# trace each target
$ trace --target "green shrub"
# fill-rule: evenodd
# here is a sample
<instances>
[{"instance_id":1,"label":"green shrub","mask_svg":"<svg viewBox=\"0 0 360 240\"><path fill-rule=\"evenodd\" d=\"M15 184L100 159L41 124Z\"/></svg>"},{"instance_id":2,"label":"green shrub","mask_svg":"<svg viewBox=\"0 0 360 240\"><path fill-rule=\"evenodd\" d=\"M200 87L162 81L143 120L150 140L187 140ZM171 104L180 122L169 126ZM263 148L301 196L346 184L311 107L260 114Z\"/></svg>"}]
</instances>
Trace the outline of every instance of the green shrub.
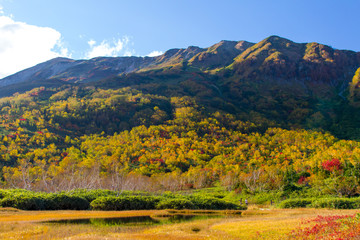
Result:
<instances>
[{"instance_id":1,"label":"green shrub","mask_svg":"<svg viewBox=\"0 0 360 240\"><path fill-rule=\"evenodd\" d=\"M212 197L221 199L227 196L226 195L226 194L221 192L218 192L211 194Z\"/></svg>"},{"instance_id":2,"label":"green shrub","mask_svg":"<svg viewBox=\"0 0 360 240\"><path fill-rule=\"evenodd\" d=\"M0 199L2 199L8 195L7 191L5 190L0 190Z\"/></svg>"},{"instance_id":3,"label":"green shrub","mask_svg":"<svg viewBox=\"0 0 360 240\"><path fill-rule=\"evenodd\" d=\"M195 206L198 209L218 210L224 210L228 209L239 210L243 210L248 208L244 205L239 205L232 202L212 197L211 197L210 197L190 196L189 199Z\"/></svg>"},{"instance_id":4,"label":"green shrub","mask_svg":"<svg viewBox=\"0 0 360 240\"><path fill-rule=\"evenodd\" d=\"M36 193L32 191L24 189L6 189L8 190L4 190L8 193L6 194L13 195L23 194L28 195L35 195Z\"/></svg>"},{"instance_id":5,"label":"green shrub","mask_svg":"<svg viewBox=\"0 0 360 240\"><path fill-rule=\"evenodd\" d=\"M68 196L64 194L18 194L14 195L9 195L0 200L0 206L5 207L12 207L24 210L84 210L89 209L89 203L86 199L74 196Z\"/></svg>"},{"instance_id":6,"label":"green shrub","mask_svg":"<svg viewBox=\"0 0 360 240\"><path fill-rule=\"evenodd\" d=\"M48 210L47 206L52 206L54 203L49 199L44 198L40 196L33 196L19 195L15 195L13 196L8 196L0 200L0 206L5 207L13 207L18 209L27 210Z\"/></svg>"},{"instance_id":7,"label":"green shrub","mask_svg":"<svg viewBox=\"0 0 360 240\"><path fill-rule=\"evenodd\" d=\"M119 193L115 191L108 190L102 189L89 190L87 189L76 189L65 193L68 194L66 195L81 197L86 199L89 203L96 199L97 198L102 197L115 196L119 195Z\"/></svg>"},{"instance_id":8,"label":"green shrub","mask_svg":"<svg viewBox=\"0 0 360 240\"><path fill-rule=\"evenodd\" d=\"M189 200L184 198L173 198L169 199L165 199L159 202L156 207L158 208L156 209L178 209L176 210L185 209L194 209L196 208L194 204Z\"/></svg>"},{"instance_id":9,"label":"green shrub","mask_svg":"<svg viewBox=\"0 0 360 240\"><path fill-rule=\"evenodd\" d=\"M271 191L269 192L261 192L252 197L251 202L257 204L263 204L270 203L271 201L275 202L279 202L283 193L284 192L278 191ZM246 197L243 199L247 199Z\"/></svg>"},{"instance_id":10,"label":"green shrub","mask_svg":"<svg viewBox=\"0 0 360 240\"><path fill-rule=\"evenodd\" d=\"M174 193L170 191L166 191L164 192L160 195L164 198L175 198L178 196L174 194Z\"/></svg>"},{"instance_id":11,"label":"green shrub","mask_svg":"<svg viewBox=\"0 0 360 240\"><path fill-rule=\"evenodd\" d=\"M142 191L132 191L126 190L128 191L122 191L120 192L120 196L153 196L153 193Z\"/></svg>"},{"instance_id":12,"label":"green shrub","mask_svg":"<svg viewBox=\"0 0 360 240\"><path fill-rule=\"evenodd\" d=\"M359 208L360 204L360 200L357 198L352 199L344 198L326 198L324 199L319 199L314 201L311 205L313 207L318 208L322 208L341 209L354 209Z\"/></svg>"},{"instance_id":13,"label":"green shrub","mask_svg":"<svg viewBox=\"0 0 360 240\"><path fill-rule=\"evenodd\" d=\"M291 193L296 191L300 191L304 188L302 187L292 183L289 183L284 186L283 187L283 196L287 196Z\"/></svg>"},{"instance_id":14,"label":"green shrub","mask_svg":"<svg viewBox=\"0 0 360 240\"><path fill-rule=\"evenodd\" d=\"M0 190L0 206L17 208L25 210L86 210L90 208L96 210L127 210L160 209L207 209L211 210L240 209L246 209L246 206L242 206L226 200L213 197L205 196L202 194L198 194L190 196L185 196L166 192L161 196L155 196L145 192L136 192L126 191L117 196L118 192L107 190L92 190L80 189L67 192L49 193L40 193L19 189L13 190Z\"/></svg>"},{"instance_id":15,"label":"green shrub","mask_svg":"<svg viewBox=\"0 0 360 240\"><path fill-rule=\"evenodd\" d=\"M360 199L358 198L318 198L320 199L312 198L306 198L302 199L288 199L281 202L278 206L280 208L295 208L308 207L321 208L342 209L356 209L360 207Z\"/></svg>"},{"instance_id":16,"label":"green shrub","mask_svg":"<svg viewBox=\"0 0 360 240\"><path fill-rule=\"evenodd\" d=\"M77 196L67 195L63 193L57 193L53 194L49 194L46 198L52 201L53 205L48 207L47 209L50 210L86 210L90 208L90 206L89 201L82 197Z\"/></svg>"},{"instance_id":17,"label":"green shrub","mask_svg":"<svg viewBox=\"0 0 360 240\"><path fill-rule=\"evenodd\" d=\"M314 200L310 198L300 199L294 198L296 199L289 199L285 200L278 204L278 207L281 208L302 208L306 207L311 204Z\"/></svg>"},{"instance_id":18,"label":"green shrub","mask_svg":"<svg viewBox=\"0 0 360 240\"><path fill-rule=\"evenodd\" d=\"M159 197L147 196L126 196L114 197L110 196L112 197L102 197L98 198L91 202L91 209L96 210L138 210L155 209L156 206L160 199Z\"/></svg>"}]
</instances>

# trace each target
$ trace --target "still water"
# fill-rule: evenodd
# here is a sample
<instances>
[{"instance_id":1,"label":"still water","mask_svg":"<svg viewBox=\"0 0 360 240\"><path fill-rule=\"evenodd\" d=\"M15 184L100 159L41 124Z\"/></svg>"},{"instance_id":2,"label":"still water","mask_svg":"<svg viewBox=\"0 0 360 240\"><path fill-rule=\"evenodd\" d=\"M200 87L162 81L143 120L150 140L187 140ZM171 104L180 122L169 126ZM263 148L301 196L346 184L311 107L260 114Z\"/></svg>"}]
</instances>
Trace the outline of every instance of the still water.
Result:
<instances>
[{"instance_id":1,"label":"still water","mask_svg":"<svg viewBox=\"0 0 360 240\"><path fill-rule=\"evenodd\" d=\"M170 214L168 215L142 216L127 217L105 218L91 218L81 219L59 220L48 221L44 223L55 224L71 224L73 225L80 224L98 226L100 227L105 226L147 226L164 224L168 224L184 222L196 220L200 220L214 218L219 218L230 217L224 215L202 214L191 215L185 214Z\"/></svg>"}]
</instances>

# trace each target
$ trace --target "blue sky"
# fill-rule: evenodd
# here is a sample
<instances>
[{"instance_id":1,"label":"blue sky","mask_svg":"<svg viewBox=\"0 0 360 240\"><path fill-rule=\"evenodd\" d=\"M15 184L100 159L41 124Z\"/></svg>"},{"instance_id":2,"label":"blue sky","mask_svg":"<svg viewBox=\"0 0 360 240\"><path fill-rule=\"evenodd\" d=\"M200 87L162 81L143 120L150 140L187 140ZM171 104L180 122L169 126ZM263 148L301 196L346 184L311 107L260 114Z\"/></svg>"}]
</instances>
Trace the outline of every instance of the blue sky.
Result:
<instances>
[{"instance_id":1,"label":"blue sky","mask_svg":"<svg viewBox=\"0 0 360 240\"><path fill-rule=\"evenodd\" d=\"M56 56L64 56L76 59L90 58L98 56L127 56L131 55L140 56L159 54L171 48L184 48L190 45L207 47L222 40L245 40L253 42L257 42L271 35L278 35L292 40L296 42L319 42L340 49L346 49L360 51L360 19L358 14L360 7L360 0L347 0L343 1L333 0L271 0L177 0L60 0L0 0L1 13L0 22L0 65L5 67L0 68L0 78Z\"/></svg>"}]
</instances>

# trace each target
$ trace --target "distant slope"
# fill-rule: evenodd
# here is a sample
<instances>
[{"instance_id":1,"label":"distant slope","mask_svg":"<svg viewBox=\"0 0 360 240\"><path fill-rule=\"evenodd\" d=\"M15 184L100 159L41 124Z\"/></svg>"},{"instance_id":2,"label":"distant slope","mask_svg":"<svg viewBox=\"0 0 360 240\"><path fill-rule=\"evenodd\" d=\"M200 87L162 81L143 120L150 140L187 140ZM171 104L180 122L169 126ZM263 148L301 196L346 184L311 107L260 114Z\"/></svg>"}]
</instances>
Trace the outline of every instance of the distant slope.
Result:
<instances>
[{"instance_id":1,"label":"distant slope","mask_svg":"<svg viewBox=\"0 0 360 240\"><path fill-rule=\"evenodd\" d=\"M18 84L27 85L23 83L29 82L49 80L58 80L67 83L84 83L97 81L109 77L132 72L140 72L158 69L170 69L174 67L183 67L184 62L190 61L192 64L200 69L211 69L217 67L224 67L232 62L233 58L235 57L245 49L253 44L252 43L223 41L209 48L189 47L186 49L173 49L166 51L163 55L155 57L99 57L88 60L75 60L63 58L56 58L19 72L0 80L0 87Z\"/></svg>"},{"instance_id":2,"label":"distant slope","mask_svg":"<svg viewBox=\"0 0 360 240\"><path fill-rule=\"evenodd\" d=\"M231 64L230 68L234 70L236 74L244 77L255 78L262 78L267 77L285 79L296 79L316 82L321 81L326 81L333 85L339 83L339 80L345 80L349 81L349 79L360 64L360 54L352 51L334 49L328 46L316 43L307 43L299 44L286 39L275 36L271 36L247 49L241 54L236 57L235 61Z\"/></svg>"},{"instance_id":3,"label":"distant slope","mask_svg":"<svg viewBox=\"0 0 360 240\"><path fill-rule=\"evenodd\" d=\"M30 86L36 86L36 81L42 82L52 80L56 86L61 80L64 84L73 83L88 83L123 74L138 72L144 72L156 70L167 71L177 69L189 71L206 72L218 75L222 77L221 73L242 78L261 79L287 79L308 80L314 82L325 81L333 85L337 85L343 89L346 88L351 76L360 65L360 53L343 50L335 50L328 46L316 43L298 43L276 36L271 36L256 44L243 41L222 41L208 48L201 48L192 46L185 49L172 49L157 57L100 57L88 60L74 60L63 58L53 59L7 77L0 80L0 87L31 82ZM51 81L46 82L51 85Z\"/></svg>"}]
</instances>

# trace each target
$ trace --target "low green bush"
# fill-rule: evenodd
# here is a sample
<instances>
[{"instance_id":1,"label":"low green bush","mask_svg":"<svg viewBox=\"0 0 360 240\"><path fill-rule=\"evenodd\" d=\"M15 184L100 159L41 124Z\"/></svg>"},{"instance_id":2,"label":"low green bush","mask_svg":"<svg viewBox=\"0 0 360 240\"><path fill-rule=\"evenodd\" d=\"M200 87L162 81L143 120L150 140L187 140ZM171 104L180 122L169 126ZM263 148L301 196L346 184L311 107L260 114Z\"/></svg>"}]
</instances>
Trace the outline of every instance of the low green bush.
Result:
<instances>
[{"instance_id":1,"label":"low green bush","mask_svg":"<svg viewBox=\"0 0 360 240\"><path fill-rule=\"evenodd\" d=\"M42 194L40 193L36 193L32 191L24 189L6 189L8 190L3 190L5 191L7 195L16 195L20 194L29 195L33 195Z\"/></svg>"},{"instance_id":2,"label":"low green bush","mask_svg":"<svg viewBox=\"0 0 360 240\"><path fill-rule=\"evenodd\" d=\"M355 209L360 208L360 198L336 198L332 197L334 198L304 198L288 199L281 202L278 206L280 208L295 208L308 207L321 208L342 209Z\"/></svg>"},{"instance_id":3,"label":"low green bush","mask_svg":"<svg viewBox=\"0 0 360 240\"><path fill-rule=\"evenodd\" d=\"M0 199L2 199L8 195L7 191L5 190L0 190Z\"/></svg>"},{"instance_id":4,"label":"low green bush","mask_svg":"<svg viewBox=\"0 0 360 240\"><path fill-rule=\"evenodd\" d=\"M251 197L251 203L260 204L270 204L272 200L274 202L279 202L283 193L282 191L271 191L269 192L261 192L256 194L255 196ZM243 199L247 199L246 197Z\"/></svg>"},{"instance_id":5,"label":"low green bush","mask_svg":"<svg viewBox=\"0 0 360 240\"><path fill-rule=\"evenodd\" d=\"M79 197L84 198L90 203L91 202L97 198L102 197L114 196L118 196L119 194L118 192L109 190L101 189L87 190L89 189L76 189L71 191L65 192L64 193L71 196L75 196Z\"/></svg>"},{"instance_id":6,"label":"low green bush","mask_svg":"<svg viewBox=\"0 0 360 240\"><path fill-rule=\"evenodd\" d=\"M246 209L246 206L239 205L237 204L220 199L212 197L202 197L198 196L188 197L177 195L176 196L172 195L169 198L164 196L160 197L150 196L128 196L124 196L114 197L115 196L105 197L101 197L96 199L90 203L91 209L96 210L131 210L154 209L204 209L215 210L236 209L234 210Z\"/></svg>"},{"instance_id":7,"label":"low green bush","mask_svg":"<svg viewBox=\"0 0 360 240\"><path fill-rule=\"evenodd\" d=\"M237 210L243 210L247 208L245 205L240 205L224 200L213 197L190 196L189 199L195 206L198 209L218 210L224 210L228 209Z\"/></svg>"},{"instance_id":8,"label":"low green bush","mask_svg":"<svg viewBox=\"0 0 360 240\"><path fill-rule=\"evenodd\" d=\"M19 195L15 195L13 196L8 196L0 200L0 206L3 207L13 207L18 209L27 210L49 210L48 206L51 206L55 204L50 200L52 199L47 199L40 196L31 196Z\"/></svg>"},{"instance_id":9,"label":"low green bush","mask_svg":"<svg viewBox=\"0 0 360 240\"><path fill-rule=\"evenodd\" d=\"M314 201L311 205L313 207L318 208L322 208L341 209L355 209L359 208L360 204L360 199L356 198L351 199L347 198L325 198L323 199L318 199Z\"/></svg>"},{"instance_id":10,"label":"low green bush","mask_svg":"<svg viewBox=\"0 0 360 240\"><path fill-rule=\"evenodd\" d=\"M168 199L165 199L159 202L156 207L158 209L178 209L176 210L185 209L196 209L196 207L190 200L183 198L172 198Z\"/></svg>"},{"instance_id":11,"label":"low green bush","mask_svg":"<svg viewBox=\"0 0 360 240\"><path fill-rule=\"evenodd\" d=\"M53 194L49 194L46 198L52 201L54 205L50 206L49 206L48 210L87 210L90 208L90 204L88 200L82 197L64 194L65 193L55 193Z\"/></svg>"},{"instance_id":12,"label":"low green bush","mask_svg":"<svg viewBox=\"0 0 360 240\"><path fill-rule=\"evenodd\" d=\"M89 209L89 202L84 198L79 197L75 196L69 196L63 193L53 193L49 194L45 193L38 193L30 192L19 191L15 192L8 192L4 198L0 199L0 207L12 207L24 210L85 210Z\"/></svg>"},{"instance_id":13,"label":"low green bush","mask_svg":"<svg viewBox=\"0 0 360 240\"><path fill-rule=\"evenodd\" d=\"M309 206L315 200L311 198L300 199L296 198L292 199L288 199L281 202L278 205L279 208L303 208Z\"/></svg>"},{"instance_id":14,"label":"low green bush","mask_svg":"<svg viewBox=\"0 0 360 240\"><path fill-rule=\"evenodd\" d=\"M149 196L125 196L115 197L111 196L109 197L101 197L96 199L90 203L91 209L96 210L138 210L155 209L157 204L160 200L160 198L159 197Z\"/></svg>"},{"instance_id":15,"label":"low green bush","mask_svg":"<svg viewBox=\"0 0 360 240\"><path fill-rule=\"evenodd\" d=\"M8 190L0 190L0 206L5 207L12 207L25 210L85 210L89 209L100 210L125 210L166 209L197 209L220 210L232 209L237 210L246 209L246 205L239 205L231 201L219 198L224 196L219 194L208 196L204 194L196 193L192 195L183 195L166 192L161 195L157 195L146 192L135 192L127 191L119 193L119 192L107 190L93 190L79 189L65 192L49 193L34 192L22 189L12 189Z\"/></svg>"}]
</instances>

